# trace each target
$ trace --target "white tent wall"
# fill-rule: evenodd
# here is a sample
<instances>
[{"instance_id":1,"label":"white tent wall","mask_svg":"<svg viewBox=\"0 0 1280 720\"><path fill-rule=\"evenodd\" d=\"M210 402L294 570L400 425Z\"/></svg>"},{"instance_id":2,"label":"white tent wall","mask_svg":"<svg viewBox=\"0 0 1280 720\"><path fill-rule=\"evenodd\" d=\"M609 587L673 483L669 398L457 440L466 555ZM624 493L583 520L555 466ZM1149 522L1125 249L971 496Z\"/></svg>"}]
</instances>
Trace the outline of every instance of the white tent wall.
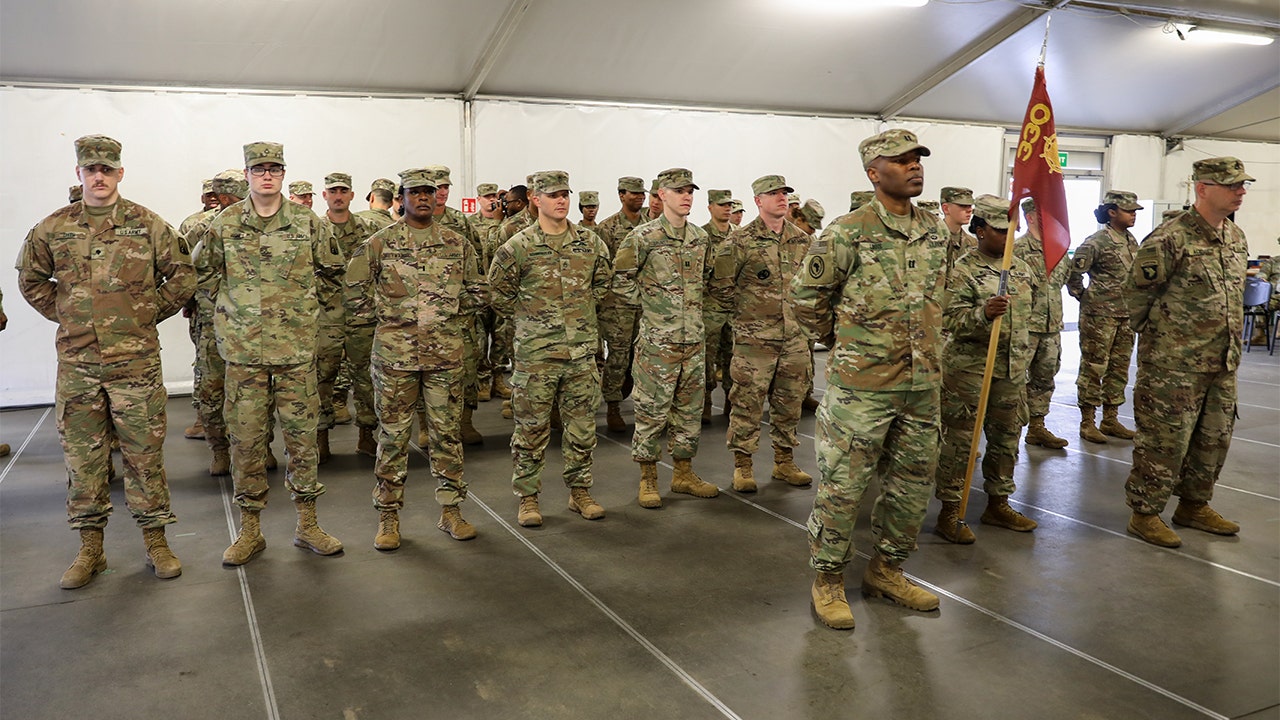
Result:
<instances>
[{"instance_id":1,"label":"white tent wall","mask_svg":"<svg viewBox=\"0 0 1280 720\"><path fill-rule=\"evenodd\" d=\"M1277 238L1280 234L1280 144L1202 139L1186 139L1181 148L1165 156L1161 198L1173 201L1194 199L1190 181L1193 163L1204 158L1222 156L1235 156L1244 162L1247 173L1257 179L1249 190L1236 220L1246 235L1250 248L1250 257L1280 254Z\"/></svg>"}]
</instances>

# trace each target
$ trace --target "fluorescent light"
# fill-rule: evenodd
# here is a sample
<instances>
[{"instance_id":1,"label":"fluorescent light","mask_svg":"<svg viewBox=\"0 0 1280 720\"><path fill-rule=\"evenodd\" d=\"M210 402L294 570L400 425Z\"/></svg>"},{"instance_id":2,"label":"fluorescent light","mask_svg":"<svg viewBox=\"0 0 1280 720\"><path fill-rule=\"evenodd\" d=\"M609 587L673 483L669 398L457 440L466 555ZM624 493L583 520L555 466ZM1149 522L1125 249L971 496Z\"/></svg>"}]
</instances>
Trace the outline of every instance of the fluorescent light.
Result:
<instances>
[{"instance_id":1,"label":"fluorescent light","mask_svg":"<svg viewBox=\"0 0 1280 720\"><path fill-rule=\"evenodd\" d=\"M1205 43L1224 43L1263 46L1271 44L1274 40L1273 36L1237 31L1223 30L1208 28L1187 24L1179 24L1175 23L1174 26L1180 39Z\"/></svg>"},{"instance_id":2,"label":"fluorescent light","mask_svg":"<svg viewBox=\"0 0 1280 720\"><path fill-rule=\"evenodd\" d=\"M927 4L928 0L801 0L794 5L805 6L820 10L832 12L865 10L886 8L913 7L921 7ZM781 4L771 3L777 5Z\"/></svg>"}]
</instances>

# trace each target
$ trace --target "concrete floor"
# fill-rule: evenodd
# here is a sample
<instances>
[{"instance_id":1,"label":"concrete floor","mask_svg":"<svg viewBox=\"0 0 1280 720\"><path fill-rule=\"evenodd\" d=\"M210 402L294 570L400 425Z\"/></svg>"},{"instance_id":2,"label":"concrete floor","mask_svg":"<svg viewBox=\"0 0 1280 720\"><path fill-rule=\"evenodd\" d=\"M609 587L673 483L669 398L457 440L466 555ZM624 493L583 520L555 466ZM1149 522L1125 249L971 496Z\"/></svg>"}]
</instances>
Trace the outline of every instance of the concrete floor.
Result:
<instances>
[{"instance_id":1,"label":"concrete floor","mask_svg":"<svg viewBox=\"0 0 1280 720\"><path fill-rule=\"evenodd\" d=\"M968 516L979 542L961 548L931 534L936 501L907 571L943 597L940 612L921 614L857 594L865 554L847 573L857 629L850 633L825 629L810 610L805 521L815 491L764 481L759 494L706 500L665 494L662 510L641 510L634 501L637 475L626 440L602 432L595 458L596 495L609 513L591 523L566 510L557 449L551 450L543 494L544 528L520 529L510 488L509 428L495 400L475 415L487 443L466 453L472 496L463 509L481 535L459 544L433 527L438 516L423 456L414 457L400 551L386 554L373 550L372 459L354 456L356 430L348 424L333 432L334 460L322 468L321 521L347 545L345 555L324 559L291 546L293 514L278 471L263 525L270 548L244 569L223 569L219 559L234 530L229 479L209 478L207 446L181 437L193 414L188 398L171 399L166 460L178 523L168 533L185 569L181 578L160 582L144 567L141 540L116 486L117 514L106 535L109 570L84 589L64 592L56 584L78 545L65 523L65 476L51 408L25 409L0 415L0 435L15 448L0 468L0 716L7 718L436 718L1280 718L1280 358L1252 351L1240 371L1241 416L1214 506L1244 526L1238 538L1222 538L1183 528L1183 548L1162 550L1128 536L1122 484L1129 468L1130 442L1081 446L1074 407L1075 333L1066 333L1064 368L1048 425L1072 442L1064 452L1030 448L1017 464L1018 507L1041 523L1035 534L1018 534L977 524L985 498L975 489ZM717 414L694 466L704 477L727 489L733 465L722 440L727 421ZM798 462L815 476L812 415L805 414ZM864 553L870 540L865 506L855 539ZM767 477L768 441L756 457Z\"/></svg>"}]
</instances>

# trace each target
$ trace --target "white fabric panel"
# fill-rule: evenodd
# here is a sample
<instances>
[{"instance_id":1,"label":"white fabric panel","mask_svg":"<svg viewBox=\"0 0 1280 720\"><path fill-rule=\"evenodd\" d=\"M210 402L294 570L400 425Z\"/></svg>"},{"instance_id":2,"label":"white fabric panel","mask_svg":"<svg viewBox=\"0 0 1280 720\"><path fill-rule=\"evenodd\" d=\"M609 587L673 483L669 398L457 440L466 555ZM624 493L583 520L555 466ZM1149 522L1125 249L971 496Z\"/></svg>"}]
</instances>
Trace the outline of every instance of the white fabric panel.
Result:
<instances>
[{"instance_id":1,"label":"white fabric panel","mask_svg":"<svg viewBox=\"0 0 1280 720\"><path fill-rule=\"evenodd\" d=\"M1160 174L1163 166L1164 142L1161 137L1142 135L1116 135L1112 139L1109 159L1110 163L1108 188L1115 188L1134 192L1141 201L1163 199Z\"/></svg>"},{"instance_id":2,"label":"white fabric panel","mask_svg":"<svg viewBox=\"0 0 1280 720\"><path fill-rule=\"evenodd\" d=\"M1280 144L1199 139L1187 139L1182 149L1165 156L1163 199L1178 201L1195 197L1190 180L1193 162L1204 158L1220 156L1235 156L1243 161L1247 172L1257 180L1249 190L1236 217L1236 221L1245 233L1250 247L1250 258L1261 254L1274 255L1280 252L1277 239L1280 234Z\"/></svg>"},{"instance_id":3,"label":"white fabric panel","mask_svg":"<svg viewBox=\"0 0 1280 720\"><path fill-rule=\"evenodd\" d=\"M286 180L310 180L316 188L315 207L323 213L322 180L326 172L350 172L357 187L356 209L365 209L364 195L375 176L391 177L404 168L438 163L461 169L461 102L448 100L340 98L336 97L150 92L115 92L54 89L0 88L0 163L9 170L0 177L0 258L10 268L30 227L66 202L68 185L75 184L73 140L97 132L122 141L125 176L120 186L122 195L157 212L175 227L199 207L201 181L225 169L243 167L242 144L259 139L284 142L288 169ZM0 337L4 371L0 375L0 407L52 402L55 376L54 325L32 310L18 294L15 271L0 272L9 327ZM166 383L172 391L190 391L193 352L185 320L178 316L161 324L161 344Z\"/></svg>"},{"instance_id":4,"label":"white fabric panel","mask_svg":"<svg viewBox=\"0 0 1280 720\"><path fill-rule=\"evenodd\" d=\"M905 128L916 134L922 144L929 148L932 154L924 160L926 187L920 199L938 201L941 188L949 186L969 187L976 194L1008 195L1008 190L1004 186L1004 168L1002 164L1005 128L997 126L971 125L904 121L889 123L886 128Z\"/></svg>"}]
</instances>

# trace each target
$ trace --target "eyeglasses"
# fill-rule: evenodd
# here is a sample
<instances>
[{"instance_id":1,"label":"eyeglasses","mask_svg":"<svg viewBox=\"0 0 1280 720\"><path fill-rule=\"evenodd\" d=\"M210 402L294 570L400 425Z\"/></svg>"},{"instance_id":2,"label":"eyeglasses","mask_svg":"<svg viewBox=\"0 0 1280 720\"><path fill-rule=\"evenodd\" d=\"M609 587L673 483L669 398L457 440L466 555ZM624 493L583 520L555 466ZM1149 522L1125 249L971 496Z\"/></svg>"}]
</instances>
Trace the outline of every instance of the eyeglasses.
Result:
<instances>
[{"instance_id":1,"label":"eyeglasses","mask_svg":"<svg viewBox=\"0 0 1280 720\"><path fill-rule=\"evenodd\" d=\"M1243 181L1235 183L1228 184L1209 182L1203 182L1207 185L1213 185L1223 187L1233 192L1237 192L1242 189L1249 189L1253 183L1252 181Z\"/></svg>"},{"instance_id":2,"label":"eyeglasses","mask_svg":"<svg viewBox=\"0 0 1280 720\"><path fill-rule=\"evenodd\" d=\"M259 165L249 168L250 174L256 177L261 177L269 173L273 177L282 177L285 173L285 168L281 166L276 166L268 167L263 165Z\"/></svg>"}]
</instances>

